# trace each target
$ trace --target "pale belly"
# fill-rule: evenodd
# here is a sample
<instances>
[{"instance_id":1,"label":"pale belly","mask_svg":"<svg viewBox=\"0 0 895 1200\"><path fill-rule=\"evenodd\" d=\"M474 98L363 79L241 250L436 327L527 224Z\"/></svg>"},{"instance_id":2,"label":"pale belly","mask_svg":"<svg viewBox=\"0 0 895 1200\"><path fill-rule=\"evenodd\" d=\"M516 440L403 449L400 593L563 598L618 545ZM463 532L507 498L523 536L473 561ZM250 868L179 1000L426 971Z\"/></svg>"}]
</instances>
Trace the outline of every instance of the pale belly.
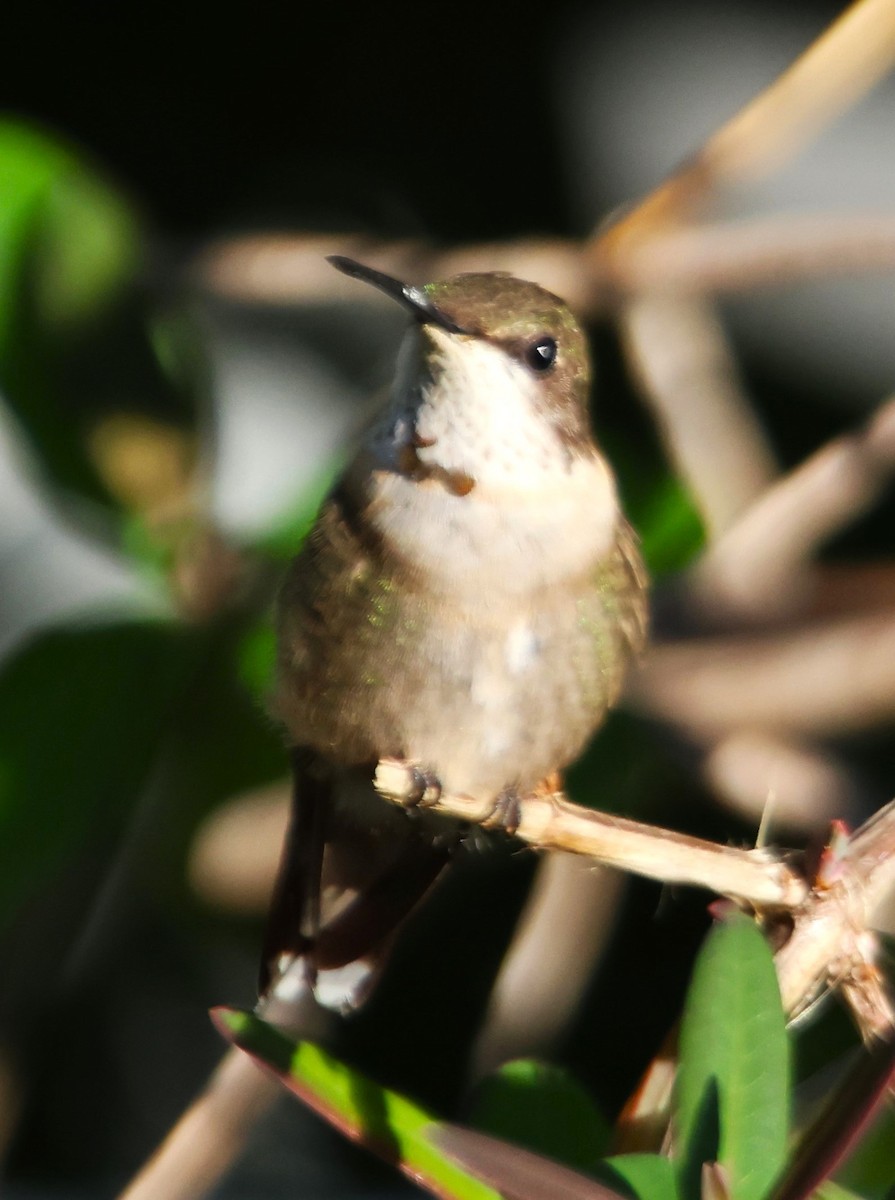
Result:
<instances>
[{"instance_id":1,"label":"pale belly","mask_svg":"<svg viewBox=\"0 0 895 1200\"><path fill-rule=\"evenodd\" d=\"M366 620L354 624L353 635L325 665L315 662L313 690L300 672L284 676L300 726L288 721L297 739L340 761L400 756L435 772L445 790L490 799L508 787L530 788L577 757L614 698L621 652L599 590L589 585L578 590L545 590L540 604L476 613L417 595L386 594L370 601Z\"/></svg>"}]
</instances>

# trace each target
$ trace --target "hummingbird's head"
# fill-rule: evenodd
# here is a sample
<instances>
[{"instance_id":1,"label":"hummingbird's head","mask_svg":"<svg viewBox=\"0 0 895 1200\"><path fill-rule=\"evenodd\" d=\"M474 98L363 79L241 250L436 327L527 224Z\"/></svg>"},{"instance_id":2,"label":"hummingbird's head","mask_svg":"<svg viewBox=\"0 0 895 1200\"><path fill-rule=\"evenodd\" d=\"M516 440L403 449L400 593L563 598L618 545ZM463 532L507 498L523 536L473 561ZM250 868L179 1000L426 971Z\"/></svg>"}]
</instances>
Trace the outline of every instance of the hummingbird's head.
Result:
<instances>
[{"instance_id":1,"label":"hummingbird's head","mask_svg":"<svg viewBox=\"0 0 895 1200\"><path fill-rule=\"evenodd\" d=\"M539 285L502 272L462 274L421 286L408 285L352 260L334 255L329 261L341 271L375 286L408 307L421 331L419 342L420 364L433 379L436 386L452 393L481 394L484 403L499 410L501 396L506 396L506 416L512 419L515 399L523 397L570 452L593 447L588 412L590 366L587 339L565 302Z\"/></svg>"},{"instance_id":2,"label":"hummingbird's head","mask_svg":"<svg viewBox=\"0 0 895 1200\"><path fill-rule=\"evenodd\" d=\"M372 427L355 461L353 480L366 505L365 515L396 559L440 596L461 594L472 604L492 603L567 578L581 579L614 546L621 514L612 473L592 438L588 416L589 367L586 338L566 305L544 288L502 273L465 274L419 287L407 285L345 258L331 260L337 268L386 292L410 310L414 320L400 352L390 404Z\"/></svg>"}]
</instances>

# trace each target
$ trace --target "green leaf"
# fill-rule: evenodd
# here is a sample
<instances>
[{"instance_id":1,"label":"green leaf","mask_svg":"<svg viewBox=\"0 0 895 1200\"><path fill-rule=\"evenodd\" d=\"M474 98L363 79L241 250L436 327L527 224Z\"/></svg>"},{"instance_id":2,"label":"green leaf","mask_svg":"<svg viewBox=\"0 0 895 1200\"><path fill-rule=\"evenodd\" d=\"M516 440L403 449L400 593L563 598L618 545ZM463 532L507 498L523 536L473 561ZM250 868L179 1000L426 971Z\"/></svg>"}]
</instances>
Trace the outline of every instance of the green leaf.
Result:
<instances>
[{"instance_id":1,"label":"green leaf","mask_svg":"<svg viewBox=\"0 0 895 1200\"><path fill-rule=\"evenodd\" d=\"M193 667L195 644L189 635L162 624L123 624L104 628L55 630L37 637L4 664L0 674L0 933L6 928L23 902L40 891L59 868L93 842L114 838L136 800L157 751L160 735L172 719L172 707Z\"/></svg>"},{"instance_id":2,"label":"green leaf","mask_svg":"<svg viewBox=\"0 0 895 1200\"><path fill-rule=\"evenodd\" d=\"M258 700L263 701L271 694L274 678L276 658L276 632L270 619L262 619L257 622L244 634L237 648L237 669L240 680Z\"/></svg>"},{"instance_id":3,"label":"green leaf","mask_svg":"<svg viewBox=\"0 0 895 1200\"><path fill-rule=\"evenodd\" d=\"M651 577L656 577L681 570L693 560L706 541L703 522L684 485L671 475L657 480L637 516L637 526L641 540L641 549Z\"/></svg>"},{"instance_id":4,"label":"green leaf","mask_svg":"<svg viewBox=\"0 0 895 1200\"><path fill-rule=\"evenodd\" d=\"M139 264L140 238L137 219L127 203L62 141L18 120L0 120L0 186L4 200L0 208L0 360L7 355L26 273L32 289L30 299L43 321L52 326L68 326L92 319L119 295L121 289L132 279Z\"/></svg>"},{"instance_id":5,"label":"green leaf","mask_svg":"<svg viewBox=\"0 0 895 1200\"><path fill-rule=\"evenodd\" d=\"M679 571L690 564L705 543L705 527L700 512L686 486L673 472L667 460L665 448L657 441L654 428L638 430L636 440L628 430L622 437L618 431L606 433L601 439L618 477L625 511L638 533L644 558L651 578Z\"/></svg>"},{"instance_id":6,"label":"green leaf","mask_svg":"<svg viewBox=\"0 0 895 1200\"><path fill-rule=\"evenodd\" d=\"M772 956L763 936L753 922L739 914L712 929L697 961L682 1021L676 1097L677 1155L682 1196L690 1200L699 1200L701 1164L717 1160L727 1167L735 1200L762 1200L785 1163L790 1105L790 1067L788 1042Z\"/></svg>"},{"instance_id":7,"label":"green leaf","mask_svg":"<svg viewBox=\"0 0 895 1200\"><path fill-rule=\"evenodd\" d=\"M642 1152L609 1157L602 1165L599 1175L613 1185L623 1184L637 1200L677 1200L678 1193L673 1165L667 1157Z\"/></svg>"},{"instance_id":8,"label":"green leaf","mask_svg":"<svg viewBox=\"0 0 895 1200\"><path fill-rule=\"evenodd\" d=\"M407 1176L436 1195L461 1200L499 1200L497 1193L451 1162L433 1146L426 1135L438 1119L400 1094L384 1088L309 1042L294 1043L254 1014L219 1008L212 1015L224 1036L274 1070L296 1095L347 1136L396 1166Z\"/></svg>"},{"instance_id":9,"label":"green leaf","mask_svg":"<svg viewBox=\"0 0 895 1200\"><path fill-rule=\"evenodd\" d=\"M608 1141L610 1131L606 1122L585 1089L564 1070L556 1066L531 1060L519 1060L508 1064L482 1082L477 1089L468 1116L468 1121L477 1128L521 1145L570 1166L585 1170L593 1169Z\"/></svg>"},{"instance_id":10,"label":"green leaf","mask_svg":"<svg viewBox=\"0 0 895 1200\"><path fill-rule=\"evenodd\" d=\"M61 140L25 123L7 119L0 124L0 386L43 463L65 485L98 499L104 492L75 432L81 419L80 399L68 373L60 370L60 356L88 324L92 328L114 308L135 278L142 250L139 222L124 199ZM108 358L114 349L104 336L100 354Z\"/></svg>"},{"instance_id":11,"label":"green leaf","mask_svg":"<svg viewBox=\"0 0 895 1200\"><path fill-rule=\"evenodd\" d=\"M4 200L0 208L0 360L10 352L9 340L15 328L23 284L29 283L28 299L45 323L67 325L95 318L133 278L139 264L141 248L138 220L128 204L66 142L27 123L7 118L0 120L0 186Z\"/></svg>"}]
</instances>

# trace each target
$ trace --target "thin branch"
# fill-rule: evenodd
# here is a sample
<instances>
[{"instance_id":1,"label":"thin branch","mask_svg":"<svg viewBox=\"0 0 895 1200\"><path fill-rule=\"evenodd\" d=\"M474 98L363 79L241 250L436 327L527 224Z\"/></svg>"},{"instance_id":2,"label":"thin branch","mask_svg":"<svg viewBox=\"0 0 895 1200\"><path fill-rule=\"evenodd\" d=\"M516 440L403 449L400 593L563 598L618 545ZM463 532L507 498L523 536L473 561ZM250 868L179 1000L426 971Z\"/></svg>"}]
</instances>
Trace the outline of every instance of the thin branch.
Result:
<instances>
[{"instance_id":1,"label":"thin branch","mask_svg":"<svg viewBox=\"0 0 895 1200\"><path fill-rule=\"evenodd\" d=\"M689 576L690 597L700 608L747 616L784 611L802 596L806 583L805 569L812 556L822 544L876 504L895 476L895 399L887 400L861 430L831 441L771 487L756 501L733 527L709 550Z\"/></svg>"},{"instance_id":2,"label":"thin branch","mask_svg":"<svg viewBox=\"0 0 895 1200\"><path fill-rule=\"evenodd\" d=\"M672 456L691 487L712 535L720 534L765 488L776 473L772 452L740 384L738 367L713 309L697 298L651 292L631 300L621 313L621 328L636 375L660 425Z\"/></svg>"},{"instance_id":3,"label":"thin branch","mask_svg":"<svg viewBox=\"0 0 895 1200\"><path fill-rule=\"evenodd\" d=\"M213 1187L242 1153L252 1129L273 1105L280 1093L279 1081L263 1073L254 1061L237 1049L229 1049L202 1094L171 1130L163 1143L121 1195L119 1200L197 1200Z\"/></svg>"},{"instance_id":4,"label":"thin branch","mask_svg":"<svg viewBox=\"0 0 895 1200\"><path fill-rule=\"evenodd\" d=\"M559 239L525 239L496 243L477 243L441 252L421 242L378 243L347 234L274 233L239 235L208 244L189 266L191 282L213 296L245 304L301 306L345 301L345 284L322 267L326 254L349 253L393 274L416 278L445 278L457 273L502 270L536 281L561 296L581 315L602 315L629 295L648 291L672 291L679 295L736 293L817 278L885 272L895 270L895 214L780 214L656 229L615 249L611 262L593 259L581 242ZM385 304L373 289L352 297L352 303Z\"/></svg>"},{"instance_id":5,"label":"thin branch","mask_svg":"<svg viewBox=\"0 0 895 1200\"><path fill-rule=\"evenodd\" d=\"M839 116L871 89L890 69L895 61L895 3L891 0L860 0L849 7L787 70L727 122L675 173L608 229L598 231L590 249L595 258L611 257L618 246L681 219L693 206L721 186L760 180L777 170L833 118Z\"/></svg>"},{"instance_id":6,"label":"thin branch","mask_svg":"<svg viewBox=\"0 0 895 1200\"><path fill-rule=\"evenodd\" d=\"M595 284L620 291L673 290L679 294L738 293L761 287L787 285L814 278L889 272L895 269L895 215L856 213L848 215L780 214L663 229L617 249L611 263L611 279L602 281L597 270L594 274Z\"/></svg>"},{"instance_id":7,"label":"thin branch","mask_svg":"<svg viewBox=\"0 0 895 1200\"><path fill-rule=\"evenodd\" d=\"M890 612L873 612L759 636L706 637L686 642L654 646L644 663L629 681L628 698L638 710L702 741L711 741L747 727L769 729L787 736L827 736L860 731L891 719L895 711L895 619Z\"/></svg>"},{"instance_id":8,"label":"thin branch","mask_svg":"<svg viewBox=\"0 0 895 1200\"><path fill-rule=\"evenodd\" d=\"M775 958L785 1011L797 1014L822 986L849 983L853 995L863 973L876 964L867 959L873 944L866 934L876 912L895 886L895 801L875 815L850 839L834 881L823 880L810 890L803 877L780 858L765 852L724 846L573 805L560 793L522 798L515 836L539 849L561 849L592 857L596 861L668 883L698 886L759 908L788 910L794 919L794 932ZM383 759L376 770L375 784L380 794L397 804L407 804L414 793L417 778L411 764ZM430 798L432 808L466 821L488 824L492 807L468 797L443 795ZM884 1027L891 1011L887 1001L878 1026ZM865 986L864 1001L872 993Z\"/></svg>"},{"instance_id":9,"label":"thin branch","mask_svg":"<svg viewBox=\"0 0 895 1200\"><path fill-rule=\"evenodd\" d=\"M526 796L520 803L520 820L514 835L538 849L565 850L592 857L595 861L668 883L687 883L761 907L795 908L807 891L802 877L785 862L767 852L724 846L617 816L609 815L572 804L562 793ZM407 804L415 793L416 778L412 765L389 759L379 762L373 783L383 797L399 804ZM426 805L465 821L487 824L494 805L467 797L443 795Z\"/></svg>"},{"instance_id":10,"label":"thin branch","mask_svg":"<svg viewBox=\"0 0 895 1200\"><path fill-rule=\"evenodd\" d=\"M544 856L491 992L488 1010L472 1053L472 1078L479 1079L509 1060L523 1056L546 1057L573 1016L614 927L614 916L623 886L622 876L574 855L557 852Z\"/></svg>"},{"instance_id":11,"label":"thin branch","mask_svg":"<svg viewBox=\"0 0 895 1200\"><path fill-rule=\"evenodd\" d=\"M252 1131L272 1107L281 1092L280 1082L235 1046L227 1051L203 1090L168 1133L162 1144L120 1195L119 1200L202 1200L241 1157ZM319 1007L304 982L302 961L298 959L278 982L274 992L259 1003L257 1013L290 1036L317 1039L324 1035L332 1016Z\"/></svg>"}]
</instances>

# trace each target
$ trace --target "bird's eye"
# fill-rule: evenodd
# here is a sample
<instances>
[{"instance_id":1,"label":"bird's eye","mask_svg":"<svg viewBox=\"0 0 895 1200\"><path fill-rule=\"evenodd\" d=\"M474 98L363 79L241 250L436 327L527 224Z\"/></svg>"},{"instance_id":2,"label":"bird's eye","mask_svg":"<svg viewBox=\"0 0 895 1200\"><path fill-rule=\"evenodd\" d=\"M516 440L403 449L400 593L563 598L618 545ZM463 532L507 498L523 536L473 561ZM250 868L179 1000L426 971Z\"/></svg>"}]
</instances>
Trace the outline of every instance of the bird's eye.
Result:
<instances>
[{"instance_id":1,"label":"bird's eye","mask_svg":"<svg viewBox=\"0 0 895 1200\"><path fill-rule=\"evenodd\" d=\"M539 372L544 372L553 366L557 355L557 343L552 337L543 336L531 343L525 350L525 361L532 370Z\"/></svg>"}]
</instances>

